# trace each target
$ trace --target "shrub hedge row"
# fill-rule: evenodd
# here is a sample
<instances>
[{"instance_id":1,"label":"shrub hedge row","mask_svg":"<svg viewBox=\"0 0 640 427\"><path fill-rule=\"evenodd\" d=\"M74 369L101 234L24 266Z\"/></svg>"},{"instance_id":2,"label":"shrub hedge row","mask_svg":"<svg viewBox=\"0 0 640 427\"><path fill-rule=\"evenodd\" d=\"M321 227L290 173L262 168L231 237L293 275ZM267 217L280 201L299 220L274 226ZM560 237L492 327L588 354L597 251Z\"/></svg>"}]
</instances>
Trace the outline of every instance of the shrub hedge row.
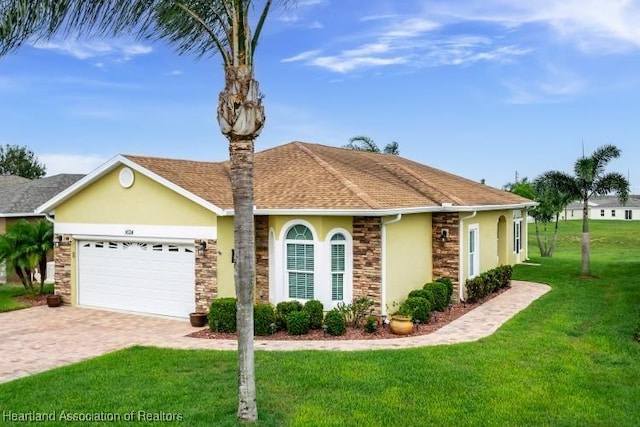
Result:
<instances>
[{"instance_id":1,"label":"shrub hedge row","mask_svg":"<svg viewBox=\"0 0 640 427\"><path fill-rule=\"evenodd\" d=\"M496 291L503 288L509 287L513 270L513 267L509 265L504 265L482 273L475 277L466 281L467 301L471 303L479 301Z\"/></svg>"}]
</instances>

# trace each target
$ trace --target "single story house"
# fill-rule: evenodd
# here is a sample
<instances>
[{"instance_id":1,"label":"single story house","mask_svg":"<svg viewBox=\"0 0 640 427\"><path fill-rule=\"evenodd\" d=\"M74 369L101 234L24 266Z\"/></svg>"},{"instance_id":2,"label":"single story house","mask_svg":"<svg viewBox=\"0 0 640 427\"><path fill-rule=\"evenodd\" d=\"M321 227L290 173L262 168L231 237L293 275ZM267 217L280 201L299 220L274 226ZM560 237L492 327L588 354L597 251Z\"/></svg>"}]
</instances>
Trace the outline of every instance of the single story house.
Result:
<instances>
[{"instance_id":1,"label":"single story house","mask_svg":"<svg viewBox=\"0 0 640 427\"><path fill-rule=\"evenodd\" d=\"M634 195L630 196L625 204L621 204L617 196L611 195L612 196L594 197L589 200L589 218L596 220L640 220L640 196ZM582 220L583 214L583 206L581 201L576 201L569 204L561 214L559 219L568 220Z\"/></svg>"},{"instance_id":2,"label":"single story house","mask_svg":"<svg viewBox=\"0 0 640 427\"><path fill-rule=\"evenodd\" d=\"M36 208L82 178L85 175L65 174L59 174L54 176L34 180L12 175L0 176L0 235L5 233L6 229L13 224L22 219L32 220L45 217L45 213L35 213ZM7 272L5 267L0 264L0 283L5 283L7 279Z\"/></svg>"},{"instance_id":3,"label":"single story house","mask_svg":"<svg viewBox=\"0 0 640 427\"><path fill-rule=\"evenodd\" d=\"M374 299L378 313L386 313L411 290L439 277L448 277L455 283L457 296L464 298L462 283L468 278L502 264L515 264L527 259L527 209L536 203L519 196L393 155L371 153L300 142L294 142L255 153L256 300L275 303L286 300L320 299L326 309L361 296ZM234 272L233 205L228 161L218 163L122 155L118 155L40 207L39 212L55 212L56 291L70 304L186 318L194 310L206 311L214 297L234 296Z\"/></svg>"}]
</instances>

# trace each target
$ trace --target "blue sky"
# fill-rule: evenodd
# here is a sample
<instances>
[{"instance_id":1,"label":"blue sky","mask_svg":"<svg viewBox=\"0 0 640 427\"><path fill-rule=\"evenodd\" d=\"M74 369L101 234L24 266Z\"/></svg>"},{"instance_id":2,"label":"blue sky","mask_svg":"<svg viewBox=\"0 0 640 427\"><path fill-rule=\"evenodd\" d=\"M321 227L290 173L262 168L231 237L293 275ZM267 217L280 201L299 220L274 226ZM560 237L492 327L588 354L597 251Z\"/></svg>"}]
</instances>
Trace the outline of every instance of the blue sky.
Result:
<instances>
[{"instance_id":1,"label":"blue sky","mask_svg":"<svg viewBox=\"0 0 640 427\"><path fill-rule=\"evenodd\" d=\"M514 179L515 172L532 178L549 169L570 171L584 144L587 155L600 145L613 143L623 150L622 157L612 162L608 170L629 173L633 191L640 194L640 129L638 122L640 91L640 0L474 0L439 1L421 0L299 0L297 8L275 10L266 25L256 57L256 73L265 97L267 124L255 147L260 150L295 140L342 146L354 135L368 135L381 146L394 140L400 143L401 156L498 187ZM0 142L28 146L45 162L51 174L65 172L86 173L118 153L217 161L228 159L227 145L215 121L216 98L224 83L219 56L197 60L190 56L178 56L166 44L124 38L115 40L77 39L34 42L0 60Z\"/></svg>"}]
</instances>

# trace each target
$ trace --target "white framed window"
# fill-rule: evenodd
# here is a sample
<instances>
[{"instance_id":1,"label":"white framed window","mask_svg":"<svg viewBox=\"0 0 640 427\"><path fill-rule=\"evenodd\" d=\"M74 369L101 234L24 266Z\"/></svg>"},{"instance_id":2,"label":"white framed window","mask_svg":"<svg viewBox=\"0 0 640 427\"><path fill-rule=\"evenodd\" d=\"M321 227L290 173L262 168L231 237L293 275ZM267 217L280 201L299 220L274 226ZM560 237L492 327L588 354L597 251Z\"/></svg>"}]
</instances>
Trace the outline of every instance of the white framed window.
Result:
<instances>
[{"instance_id":1,"label":"white framed window","mask_svg":"<svg viewBox=\"0 0 640 427\"><path fill-rule=\"evenodd\" d=\"M614 209L615 210L611 210L611 215L612 217L616 217L616 210Z\"/></svg>"},{"instance_id":2,"label":"white framed window","mask_svg":"<svg viewBox=\"0 0 640 427\"><path fill-rule=\"evenodd\" d=\"M473 224L469 225L468 232L468 274L469 278L473 278L479 274L480 265L479 260L479 224Z\"/></svg>"},{"instance_id":3,"label":"white framed window","mask_svg":"<svg viewBox=\"0 0 640 427\"><path fill-rule=\"evenodd\" d=\"M302 224L298 224L291 227L286 234L286 271L288 290L288 297L294 299L314 299L315 265L315 252L313 234L309 228Z\"/></svg>"},{"instance_id":4,"label":"white framed window","mask_svg":"<svg viewBox=\"0 0 640 427\"><path fill-rule=\"evenodd\" d=\"M601 210L600 211L600 216L603 217L605 216L605 210L603 209Z\"/></svg>"},{"instance_id":5,"label":"white framed window","mask_svg":"<svg viewBox=\"0 0 640 427\"><path fill-rule=\"evenodd\" d=\"M270 301L274 304L289 300L297 300L303 303L308 300L315 299L322 302L326 311L337 306L340 302L351 303L353 298L353 240L349 231L342 228L331 229L324 237L318 235L312 224L301 219L287 222L282 228L277 238L272 228L270 232L270 265L269 282Z\"/></svg>"},{"instance_id":6,"label":"white framed window","mask_svg":"<svg viewBox=\"0 0 640 427\"><path fill-rule=\"evenodd\" d=\"M517 254L519 254L522 248L522 220L515 220L513 226L513 252Z\"/></svg>"},{"instance_id":7,"label":"white framed window","mask_svg":"<svg viewBox=\"0 0 640 427\"><path fill-rule=\"evenodd\" d=\"M344 291L346 267L346 239L344 235L340 233L336 233L330 238L331 276L331 300L340 302L344 300Z\"/></svg>"},{"instance_id":8,"label":"white framed window","mask_svg":"<svg viewBox=\"0 0 640 427\"><path fill-rule=\"evenodd\" d=\"M633 218L632 214L632 210L625 210L625 219L628 220L632 220Z\"/></svg>"}]
</instances>

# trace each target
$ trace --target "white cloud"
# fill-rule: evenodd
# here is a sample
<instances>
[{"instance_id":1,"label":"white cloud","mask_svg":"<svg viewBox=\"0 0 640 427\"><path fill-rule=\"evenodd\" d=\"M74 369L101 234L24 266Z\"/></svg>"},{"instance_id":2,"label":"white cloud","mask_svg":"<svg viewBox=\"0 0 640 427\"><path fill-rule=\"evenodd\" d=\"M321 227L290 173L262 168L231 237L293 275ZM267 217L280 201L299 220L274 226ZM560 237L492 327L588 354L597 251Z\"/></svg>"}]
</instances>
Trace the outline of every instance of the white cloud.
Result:
<instances>
[{"instance_id":1,"label":"white cloud","mask_svg":"<svg viewBox=\"0 0 640 427\"><path fill-rule=\"evenodd\" d=\"M569 70L548 66L541 77L537 79L521 80L516 80L512 79L503 83L510 93L508 102L514 104L529 104L552 103L562 102L582 92L586 85L585 81L579 76Z\"/></svg>"},{"instance_id":2,"label":"white cloud","mask_svg":"<svg viewBox=\"0 0 640 427\"><path fill-rule=\"evenodd\" d=\"M308 28L311 29L323 29L324 27L324 26L321 22L317 21L315 21L311 23Z\"/></svg>"},{"instance_id":3,"label":"white cloud","mask_svg":"<svg viewBox=\"0 0 640 427\"><path fill-rule=\"evenodd\" d=\"M165 75L170 76L179 76L183 74L183 71L181 70L172 70Z\"/></svg>"},{"instance_id":4,"label":"white cloud","mask_svg":"<svg viewBox=\"0 0 640 427\"><path fill-rule=\"evenodd\" d=\"M350 58L331 56L327 56L325 57L319 57L312 60L310 64L329 69L334 72L343 73L349 72L364 67L376 67L403 64L408 62L408 58L402 57L385 58L369 57L360 57Z\"/></svg>"},{"instance_id":5,"label":"white cloud","mask_svg":"<svg viewBox=\"0 0 640 427\"><path fill-rule=\"evenodd\" d=\"M87 174L108 160L107 158L99 155L89 154L90 155L67 154L43 154L38 156L39 160L46 165L47 173L48 176L56 175L62 173L83 174Z\"/></svg>"},{"instance_id":6,"label":"white cloud","mask_svg":"<svg viewBox=\"0 0 640 427\"><path fill-rule=\"evenodd\" d=\"M288 62L295 62L302 61L313 58L317 57L321 52L321 50L310 50L312 51L308 51L302 52L294 56L282 59L281 62L287 63Z\"/></svg>"},{"instance_id":7,"label":"white cloud","mask_svg":"<svg viewBox=\"0 0 640 427\"><path fill-rule=\"evenodd\" d=\"M56 51L76 58L82 60L100 57L107 57L112 56L120 60L129 60L135 56L148 54L152 52L152 47L139 44L140 43L129 43L121 41L111 41L108 43L104 41L95 41L73 40L72 39L59 41L39 41L32 43L32 47L39 49Z\"/></svg>"}]
</instances>

